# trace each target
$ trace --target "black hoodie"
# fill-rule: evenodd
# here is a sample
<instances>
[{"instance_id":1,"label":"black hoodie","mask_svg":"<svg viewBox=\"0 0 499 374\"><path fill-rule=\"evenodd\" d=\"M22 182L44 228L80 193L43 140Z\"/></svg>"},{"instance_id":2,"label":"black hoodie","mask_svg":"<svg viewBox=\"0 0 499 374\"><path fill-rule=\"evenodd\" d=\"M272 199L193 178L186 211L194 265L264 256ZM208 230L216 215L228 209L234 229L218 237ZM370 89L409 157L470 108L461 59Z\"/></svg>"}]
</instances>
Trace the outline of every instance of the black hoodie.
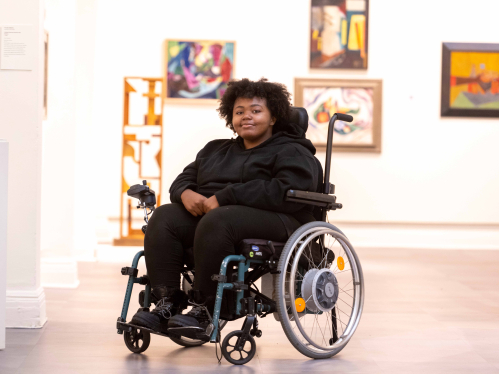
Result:
<instances>
[{"instance_id":1,"label":"black hoodie","mask_svg":"<svg viewBox=\"0 0 499 374\"><path fill-rule=\"evenodd\" d=\"M301 224L315 220L312 214L313 207L309 205L285 201L286 192L290 189L317 192L322 174L322 168L314 155L316 151L310 140L306 139L302 129L291 123L286 132L278 132L261 144L251 149L245 149L242 138L213 140L206 145L197 155L195 161L188 165L172 184L170 190L170 198L173 203L182 203L180 196L184 190L190 189L206 197L216 196L220 206L229 205L241 205L293 215Z\"/></svg>"}]
</instances>

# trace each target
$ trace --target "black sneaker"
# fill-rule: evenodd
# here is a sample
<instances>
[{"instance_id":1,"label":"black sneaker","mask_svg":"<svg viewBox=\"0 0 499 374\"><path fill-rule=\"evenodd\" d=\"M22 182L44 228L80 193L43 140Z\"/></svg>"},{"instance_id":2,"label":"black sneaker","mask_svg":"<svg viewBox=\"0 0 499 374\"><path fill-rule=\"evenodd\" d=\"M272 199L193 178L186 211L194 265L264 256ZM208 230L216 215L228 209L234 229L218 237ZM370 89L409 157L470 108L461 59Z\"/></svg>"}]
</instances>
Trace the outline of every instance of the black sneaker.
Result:
<instances>
[{"instance_id":1,"label":"black sneaker","mask_svg":"<svg viewBox=\"0 0 499 374\"><path fill-rule=\"evenodd\" d=\"M179 289L160 289L156 288L153 291L156 296L161 296L156 304L155 309L150 312L146 311L140 311L135 314L130 322L130 324L142 326L157 332L167 333L169 319L182 311L186 306L186 299L187 297L184 292ZM162 296L166 294L168 296Z\"/></svg>"},{"instance_id":2,"label":"black sneaker","mask_svg":"<svg viewBox=\"0 0 499 374\"><path fill-rule=\"evenodd\" d=\"M210 318L204 307L200 306L194 306L186 315L178 314L169 319L168 326L169 328L186 327L200 327L204 329L208 326L211 322Z\"/></svg>"}]
</instances>

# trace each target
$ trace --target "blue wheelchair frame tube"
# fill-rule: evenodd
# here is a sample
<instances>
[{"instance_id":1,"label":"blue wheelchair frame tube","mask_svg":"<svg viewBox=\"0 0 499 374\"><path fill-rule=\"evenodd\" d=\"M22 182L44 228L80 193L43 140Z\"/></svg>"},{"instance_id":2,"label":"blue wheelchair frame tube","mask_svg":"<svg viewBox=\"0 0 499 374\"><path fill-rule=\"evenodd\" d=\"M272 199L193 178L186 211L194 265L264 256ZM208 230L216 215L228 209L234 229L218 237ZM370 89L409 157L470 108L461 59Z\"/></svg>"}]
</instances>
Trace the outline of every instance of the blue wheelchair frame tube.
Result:
<instances>
[{"instance_id":1,"label":"blue wheelchair frame tube","mask_svg":"<svg viewBox=\"0 0 499 374\"><path fill-rule=\"evenodd\" d=\"M121 317L123 322L125 323L128 310L132 292L134 282L135 284L140 282L139 278L130 275L129 278L126 291L125 298L122 310ZM132 268L136 269L138 265L140 258L144 255L144 251L139 251L135 256L132 262ZM149 283L146 287L146 291L145 295L144 304L145 308L150 306L149 295L150 287Z\"/></svg>"},{"instance_id":2,"label":"blue wheelchair frame tube","mask_svg":"<svg viewBox=\"0 0 499 374\"><path fill-rule=\"evenodd\" d=\"M239 262L238 269L238 276L237 278L238 282L244 282L245 274L248 270L251 263L264 263L260 260L247 260L246 257L239 255L229 255L223 259L220 269L220 275L225 277L227 272L228 264L231 262ZM223 282L219 281L218 283L213 316L213 330L210 338L210 342L214 343L216 342L219 329L219 320L224 289L230 290L234 288L233 284L229 282ZM241 315L241 300L244 295L244 290L237 291L236 304L236 315Z\"/></svg>"}]
</instances>

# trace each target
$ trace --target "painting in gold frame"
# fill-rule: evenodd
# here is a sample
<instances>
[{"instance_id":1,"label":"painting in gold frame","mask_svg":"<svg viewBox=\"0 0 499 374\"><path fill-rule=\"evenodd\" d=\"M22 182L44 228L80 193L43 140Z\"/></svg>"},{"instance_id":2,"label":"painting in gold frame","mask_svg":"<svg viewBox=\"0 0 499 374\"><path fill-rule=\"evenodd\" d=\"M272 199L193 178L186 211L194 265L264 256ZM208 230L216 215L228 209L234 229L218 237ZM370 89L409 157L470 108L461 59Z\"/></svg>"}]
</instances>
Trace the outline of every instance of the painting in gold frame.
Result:
<instances>
[{"instance_id":1,"label":"painting in gold frame","mask_svg":"<svg viewBox=\"0 0 499 374\"><path fill-rule=\"evenodd\" d=\"M331 116L335 113L343 113L352 115L354 119L352 123L348 123L341 121L336 121L334 130L332 150L338 152L381 152L381 127L382 95L382 80L349 80L305 78L295 78L295 106L303 107L307 110L309 117L307 136L320 152L326 150L328 125Z\"/></svg>"}]
</instances>

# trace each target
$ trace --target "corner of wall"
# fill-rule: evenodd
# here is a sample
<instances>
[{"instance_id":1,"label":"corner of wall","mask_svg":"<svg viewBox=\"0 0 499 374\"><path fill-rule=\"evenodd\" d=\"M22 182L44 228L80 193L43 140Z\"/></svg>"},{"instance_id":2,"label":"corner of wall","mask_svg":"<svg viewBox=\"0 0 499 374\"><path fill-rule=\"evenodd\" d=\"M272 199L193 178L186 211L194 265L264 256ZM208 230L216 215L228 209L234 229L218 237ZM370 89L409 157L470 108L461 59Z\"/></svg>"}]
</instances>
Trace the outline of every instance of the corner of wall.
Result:
<instances>
[{"instance_id":1,"label":"corner of wall","mask_svg":"<svg viewBox=\"0 0 499 374\"><path fill-rule=\"evenodd\" d=\"M36 290L7 290L6 311L6 328L42 328L47 321L46 310L45 295L43 287L40 287Z\"/></svg>"}]
</instances>

